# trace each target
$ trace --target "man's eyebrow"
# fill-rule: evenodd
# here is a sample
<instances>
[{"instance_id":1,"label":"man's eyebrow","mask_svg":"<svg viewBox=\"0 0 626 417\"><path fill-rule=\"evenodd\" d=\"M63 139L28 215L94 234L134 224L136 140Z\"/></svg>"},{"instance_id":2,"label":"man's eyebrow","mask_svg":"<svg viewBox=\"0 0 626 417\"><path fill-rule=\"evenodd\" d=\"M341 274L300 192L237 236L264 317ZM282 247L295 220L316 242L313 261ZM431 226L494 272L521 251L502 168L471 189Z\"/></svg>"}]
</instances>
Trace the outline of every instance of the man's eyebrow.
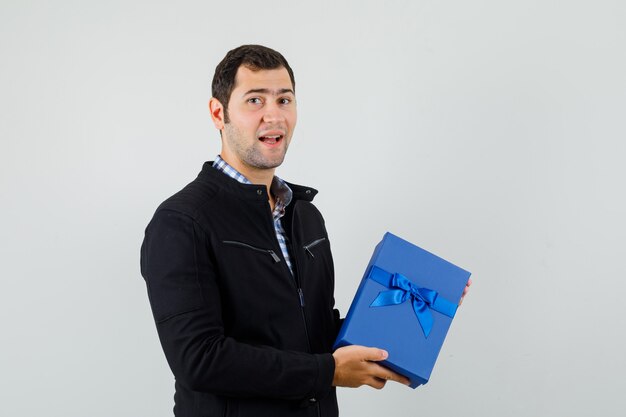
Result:
<instances>
[{"instance_id":1,"label":"man's eyebrow","mask_svg":"<svg viewBox=\"0 0 626 417\"><path fill-rule=\"evenodd\" d=\"M292 89L286 88L276 90L272 90L265 88L261 88L257 89L251 89L244 93L243 96L250 94L257 93L266 94L279 95L287 93L291 93L291 94L295 95L294 91Z\"/></svg>"}]
</instances>

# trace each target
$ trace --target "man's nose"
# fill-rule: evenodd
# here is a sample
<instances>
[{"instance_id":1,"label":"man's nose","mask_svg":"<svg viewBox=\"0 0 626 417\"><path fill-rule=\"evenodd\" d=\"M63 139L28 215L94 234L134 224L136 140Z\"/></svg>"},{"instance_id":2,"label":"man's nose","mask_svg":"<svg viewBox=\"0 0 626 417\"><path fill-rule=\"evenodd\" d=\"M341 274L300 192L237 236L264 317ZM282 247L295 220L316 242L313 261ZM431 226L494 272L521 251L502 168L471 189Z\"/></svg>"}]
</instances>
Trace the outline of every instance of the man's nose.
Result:
<instances>
[{"instance_id":1,"label":"man's nose","mask_svg":"<svg viewBox=\"0 0 626 417\"><path fill-rule=\"evenodd\" d=\"M265 107L265 111L263 117L264 122L268 123L281 122L285 120L283 112L277 103L268 103Z\"/></svg>"}]
</instances>

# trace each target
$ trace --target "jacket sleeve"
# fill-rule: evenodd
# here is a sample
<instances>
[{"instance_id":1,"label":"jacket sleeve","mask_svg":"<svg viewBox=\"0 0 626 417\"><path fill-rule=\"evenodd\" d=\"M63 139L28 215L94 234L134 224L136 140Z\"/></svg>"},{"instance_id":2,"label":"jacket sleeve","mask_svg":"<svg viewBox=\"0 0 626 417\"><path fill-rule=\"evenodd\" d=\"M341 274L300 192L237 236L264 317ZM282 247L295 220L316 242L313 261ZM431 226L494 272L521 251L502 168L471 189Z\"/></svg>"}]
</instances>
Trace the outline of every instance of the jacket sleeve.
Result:
<instances>
[{"instance_id":1,"label":"jacket sleeve","mask_svg":"<svg viewBox=\"0 0 626 417\"><path fill-rule=\"evenodd\" d=\"M141 271L147 285L150 302L161 344L170 367L177 381L192 390L236 397L254 397L292 399L297 400L325 396L331 388L335 363L331 354L313 354L291 351L283 351L267 346L252 346L225 336L222 320L220 295L215 270L208 255L207 239L199 225L187 215L174 211L160 209L147 228L141 251ZM200 281L204 288L201 292Z\"/></svg>"}]
</instances>

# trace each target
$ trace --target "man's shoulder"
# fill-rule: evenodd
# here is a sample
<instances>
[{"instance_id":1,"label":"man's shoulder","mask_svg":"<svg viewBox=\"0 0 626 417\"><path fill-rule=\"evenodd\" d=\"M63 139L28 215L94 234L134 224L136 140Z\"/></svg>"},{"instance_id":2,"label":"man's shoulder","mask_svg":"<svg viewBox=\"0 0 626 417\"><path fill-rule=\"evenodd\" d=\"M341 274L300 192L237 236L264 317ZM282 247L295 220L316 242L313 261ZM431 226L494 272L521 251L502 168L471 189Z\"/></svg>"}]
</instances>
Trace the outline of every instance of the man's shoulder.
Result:
<instances>
[{"instance_id":1,"label":"man's shoulder","mask_svg":"<svg viewBox=\"0 0 626 417\"><path fill-rule=\"evenodd\" d=\"M220 188L220 184L216 181L214 177L203 175L207 169L212 169L206 162L201 172L197 177L174 194L162 202L157 208L157 212L164 210L174 211L191 217L196 218L197 214L213 202L219 194Z\"/></svg>"}]
</instances>

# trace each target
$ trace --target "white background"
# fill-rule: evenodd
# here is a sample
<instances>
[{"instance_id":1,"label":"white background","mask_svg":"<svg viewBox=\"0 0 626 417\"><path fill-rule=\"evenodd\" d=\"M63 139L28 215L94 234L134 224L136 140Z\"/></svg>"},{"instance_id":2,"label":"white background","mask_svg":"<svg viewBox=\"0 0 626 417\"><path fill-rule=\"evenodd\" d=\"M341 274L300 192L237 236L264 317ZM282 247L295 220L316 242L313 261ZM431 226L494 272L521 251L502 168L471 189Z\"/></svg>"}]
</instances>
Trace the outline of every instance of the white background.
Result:
<instances>
[{"instance_id":1,"label":"white background","mask_svg":"<svg viewBox=\"0 0 626 417\"><path fill-rule=\"evenodd\" d=\"M428 1L274 2L70 1L0 1L0 321L0 416L171 416L173 380L160 347L139 268L139 251L144 229L158 204L194 178L203 163L219 153L219 139L206 110L214 68L228 50L244 43L261 43L283 52L296 74L299 122L286 162L277 174L321 190L315 201L326 217L337 268L337 306L345 313L375 244L387 229L473 272L474 286L453 324L429 384L414 391L395 384L379 392L368 388L338 391L342 416L623 416L626 339L622 305L625 291L626 179L626 8L624 1Z\"/></svg>"}]
</instances>

